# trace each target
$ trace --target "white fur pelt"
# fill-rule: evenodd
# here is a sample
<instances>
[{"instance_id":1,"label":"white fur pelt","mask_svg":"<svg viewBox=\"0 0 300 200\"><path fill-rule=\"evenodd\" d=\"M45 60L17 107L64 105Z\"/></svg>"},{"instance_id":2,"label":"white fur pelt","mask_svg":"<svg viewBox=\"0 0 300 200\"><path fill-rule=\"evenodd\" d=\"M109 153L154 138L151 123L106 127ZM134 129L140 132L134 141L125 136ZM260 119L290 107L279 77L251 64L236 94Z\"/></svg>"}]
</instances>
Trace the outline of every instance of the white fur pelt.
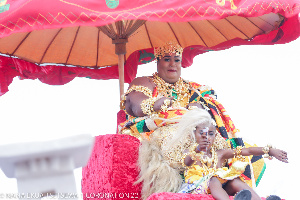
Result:
<instances>
[{"instance_id":1,"label":"white fur pelt","mask_svg":"<svg viewBox=\"0 0 300 200\"><path fill-rule=\"evenodd\" d=\"M177 192L182 184L182 179L179 170L171 167L170 165L164 157L161 147L159 145L161 138L154 137L152 132L152 136L150 140L146 139L142 139L139 151L139 159L138 161L140 169L140 176L137 182L143 182L142 193L142 198L145 199L149 197L152 193L167 192ZM199 124L207 124L211 123L211 118L207 111L200 109L196 109L189 111L180 119L172 126L176 127L176 130L172 136L172 138L167 138L164 144L167 149L171 150L177 145L185 145L182 138L191 137L193 142L195 141L194 137L193 128ZM161 132L156 132L159 134Z\"/></svg>"},{"instance_id":2,"label":"white fur pelt","mask_svg":"<svg viewBox=\"0 0 300 200\"><path fill-rule=\"evenodd\" d=\"M145 140L141 142L139 153L139 160L138 160L140 168L140 179L136 182L143 182L142 193L142 199L147 199L152 193L169 192L177 192L181 186L182 182L182 179L179 173L179 171L171 167L167 161L163 157L160 148L156 145L157 143L153 141Z\"/></svg>"},{"instance_id":3,"label":"white fur pelt","mask_svg":"<svg viewBox=\"0 0 300 200\"><path fill-rule=\"evenodd\" d=\"M179 144L182 140L182 138L191 137L194 143L195 141L194 128L198 125L208 126L212 123L212 119L210 115L206 110L198 108L192 110L190 110L184 114L177 124L174 125L177 129L172 138L167 144L169 149L170 148L175 144Z\"/></svg>"}]
</instances>

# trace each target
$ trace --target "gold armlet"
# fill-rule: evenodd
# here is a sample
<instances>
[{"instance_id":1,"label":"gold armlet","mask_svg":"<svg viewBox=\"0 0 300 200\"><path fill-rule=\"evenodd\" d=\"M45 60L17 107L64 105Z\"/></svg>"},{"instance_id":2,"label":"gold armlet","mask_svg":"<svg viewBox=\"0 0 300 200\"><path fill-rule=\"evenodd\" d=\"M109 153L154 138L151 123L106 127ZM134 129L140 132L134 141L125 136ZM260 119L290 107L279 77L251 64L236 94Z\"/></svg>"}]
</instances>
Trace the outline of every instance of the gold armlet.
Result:
<instances>
[{"instance_id":1,"label":"gold armlet","mask_svg":"<svg viewBox=\"0 0 300 200\"><path fill-rule=\"evenodd\" d=\"M185 163L185 159L188 154L189 153L184 153L181 158L181 163L184 168L188 168L188 167Z\"/></svg>"},{"instance_id":2,"label":"gold armlet","mask_svg":"<svg viewBox=\"0 0 300 200\"><path fill-rule=\"evenodd\" d=\"M269 158L267 159L271 160L273 159L273 157L269 155L269 152L272 147L272 145L268 145L264 147L263 146L262 150L264 153L263 157L265 158Z\"/></svg>"},{"instance_id":3,"label":"gold armlet","mask_svg":"<svg viewBox=\"0 0 300 200\"><path fill-rule=\"evenodd\" d=\"M244 148L241 146L237 146L234 153L234 158L236 158L236 159L241 161L245 161L245 157L241 155L242 149Z\"/></svg>"},{"instance_id":4,"label":"gold armlet","mask_svg":"<svg viewBox=\"0 0 300 200\"><path fill-rule=\"evenodd\" d=\"M129 94L130 92L134 91L141 92L145 95L150 98L152 97L152 91L147 87L139 85L138 86L134 85L133 86L129 88L125 94L125 96Z\"/></svg>"},{"instance_id":5,"label":"gold armlet","mask_svg":"<svg viewBox=\"0 0 300 200\"><path fill-rule=\"evenodd\" d=\"M142 112L146 115L150 115L155 114L154 107L153 109L154 104L157 99L158 98L149 98L144 100L143 100L141 104L141 108Z\"/></svg>"},{"instance_id":6,"label":"gold armlet","mask_svg":"<svg viewBox=\"0 0 300 200\"><path fill-rule=\"evenodd\" d=\"M145 95L150 98L152 97L152 91L147 87L139 85L138 86L134 85L128 89L126 93L122 95L120 105L120 109L125 109L125 106L126 96L133 91L141 92Z\"/></svg>"}]
</instances>

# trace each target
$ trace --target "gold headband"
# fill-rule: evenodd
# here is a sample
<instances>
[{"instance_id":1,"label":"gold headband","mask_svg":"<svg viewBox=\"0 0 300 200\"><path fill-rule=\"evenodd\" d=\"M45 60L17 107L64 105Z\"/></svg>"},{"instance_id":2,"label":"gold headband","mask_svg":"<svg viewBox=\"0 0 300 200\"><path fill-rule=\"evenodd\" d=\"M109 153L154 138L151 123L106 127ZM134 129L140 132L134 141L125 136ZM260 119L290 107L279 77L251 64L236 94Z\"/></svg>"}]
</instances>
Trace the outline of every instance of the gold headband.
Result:
<instances>
[{"instance_id":1,"label":"gold headband","mask_svg":"<svg viewBox=\"0 0 300 200\"><path fill-rule=\"evenodd\" d=\"M164 57L166 53L170 55L173 53L175 53L177 57L178 56L182 57L183 48L176 42L172 41L170 41L160 47L154 48L154 55L156 59L160 59Z\"/></svg>"}]
</instances>

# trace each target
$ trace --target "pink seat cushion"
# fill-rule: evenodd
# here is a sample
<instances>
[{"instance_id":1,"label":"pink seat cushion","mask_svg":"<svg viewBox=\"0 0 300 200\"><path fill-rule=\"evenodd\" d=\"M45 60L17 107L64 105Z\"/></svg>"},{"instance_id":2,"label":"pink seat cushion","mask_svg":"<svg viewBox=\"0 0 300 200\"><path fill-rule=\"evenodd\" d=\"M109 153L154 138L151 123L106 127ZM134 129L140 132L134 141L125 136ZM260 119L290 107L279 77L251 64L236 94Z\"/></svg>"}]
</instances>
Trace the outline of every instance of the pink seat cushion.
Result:
<instances>
[{"instance_id":1,"label":"pink seat cushion","mask_svg":"<svg viewBox=\"0 0 300 200\"><path fill-rule=\"evenodd\" d=\"M138 175L137 160L138 158L139 140L131 136L125 135L113 134L111 135L101 135L96 137L94 147L90 158L87 165L83 168L82 175L82 191L84 200L99 199L140 199L141 184L134 185L134 183L137 179Z\"/></svg>"}]
</instances>

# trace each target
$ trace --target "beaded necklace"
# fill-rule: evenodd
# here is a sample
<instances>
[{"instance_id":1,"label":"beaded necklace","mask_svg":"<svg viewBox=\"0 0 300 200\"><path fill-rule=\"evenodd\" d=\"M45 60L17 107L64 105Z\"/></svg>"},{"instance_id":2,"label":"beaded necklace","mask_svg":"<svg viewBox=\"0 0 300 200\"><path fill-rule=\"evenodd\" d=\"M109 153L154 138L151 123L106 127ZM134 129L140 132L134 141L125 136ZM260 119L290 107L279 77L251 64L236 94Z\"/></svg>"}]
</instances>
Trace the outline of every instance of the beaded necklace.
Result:
<instances>
[{"instance_id":1,"label":"beaded necklace","mask_svg":"<svg viewBox=\"0 0 300 200\"><path fill-rule=\"evenodd\" d=\"M195 144L191 146L189 151L190 153L191 158L196 162L196 161L200 161L201 165L207 175L211 170L215 171L217 166L218 161L218 157L216 152L214 148L211 149L212 156L211 157L211 158L206 155L205 156L203 152L197 153L196 154L195 150L198 145L196 142ZM211 168L211 167L213 163L213 168Z\"/></svg>"},{"instance_id":2,"label":"beaded necklace","mask_svg":"<svg viewBox=\"0 0 300 200\"><path fill-rule=\"evenodd\" d=\"M216 168L218 161L218 157L216 151L215 152L214 148L212 148L212 156L210 159L208 156L204 156L202 155L200 159L199 159L201 163L203 168L205 171L206 172L208 173L210 171L209 168L211 167L212 163L214 164L212 169L215 170L216 170Z\"/></svg>"},{"instance_id":3,"label":"beaded necklace","mask_svg":"<svg viewBox=\"0 0 300 200\"><path fill-rule=\"evenodd\" d=\"M170 97L174 96L174 99L172 105L174 107L187 106L181 104L186 104L186 103L190 97L190 93L189 91L191 87L189 83L185 82L180 76L179 80L176 83L172 84L166 82L160 77L159 77L157 72L153 74L153 78L149 78L153 81L157 88L159 94L165 97ZM187 101L186 102L183 100L187 99Z\"/></svg>"}]
</instances>

